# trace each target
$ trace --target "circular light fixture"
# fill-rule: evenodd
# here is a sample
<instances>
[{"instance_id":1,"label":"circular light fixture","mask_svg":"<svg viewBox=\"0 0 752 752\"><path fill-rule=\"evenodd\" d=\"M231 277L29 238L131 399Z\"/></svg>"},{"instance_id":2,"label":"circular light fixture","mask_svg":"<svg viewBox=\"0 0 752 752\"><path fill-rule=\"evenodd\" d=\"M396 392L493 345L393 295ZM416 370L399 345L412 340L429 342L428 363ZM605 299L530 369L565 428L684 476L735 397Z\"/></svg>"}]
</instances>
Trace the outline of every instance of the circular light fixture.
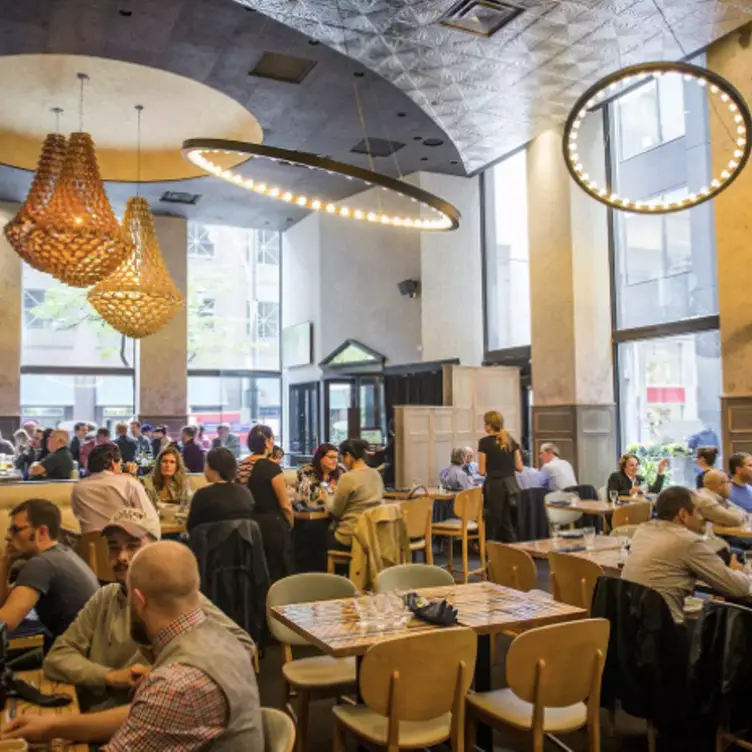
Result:
<instances>
[{"instance_id":1,"label":"circular light fixture","mask_svg":"<svg viewBox=\"0 0 752 752\"><path fill-rule=\"evenodd\" d=\"M745 166L752 150L752 117L744 99L732 84L712 71L682 62L654 62L629 66L603 78L585 92L576 102L566 121L563 140L563 152L566 165L574 181L594 199L612 208L639 214L666 214L689 208L715 197L734 181ZM700 189L682 198L665 201L657 199L637 200L622 196L597 183L587 172L580 159L578 137L582 122L589 112L602 104L607 97L618 95L620 86L646 83L666 75L679 75L686 81L694 81L700 88L707 88L709 98L717 97L719 106L727 108L734 122L732 135L735 140L733 156L721 172Z\"/></svg>"},{"instance_id":2,"label":"circular light fixture","mask_svg":"<svg viewBox=\"0 0 752 752\"><path fill-rule=\"evenodd\" d=\"M208 173L251 192L277 199L302 208L322 211L345 218L405 228L432 231L444 231L456 229L459 225L460 213L454 206L433 194L394 178L313 154L248 143L218 139L189 139L183 143L182 154L194 164ZM273 161L283 165L295 165L363 181L369 187L376 187L409 199L417 205L415 213L388 213L382 210L377 200L372 208L347 205L346 200L332 201L298 194L281 186L241 175L236 168L225 168L213 160L213 154L232 154ZM421 216L421 209L426 210L431 216Z\"/></svg>"}]
</instances>

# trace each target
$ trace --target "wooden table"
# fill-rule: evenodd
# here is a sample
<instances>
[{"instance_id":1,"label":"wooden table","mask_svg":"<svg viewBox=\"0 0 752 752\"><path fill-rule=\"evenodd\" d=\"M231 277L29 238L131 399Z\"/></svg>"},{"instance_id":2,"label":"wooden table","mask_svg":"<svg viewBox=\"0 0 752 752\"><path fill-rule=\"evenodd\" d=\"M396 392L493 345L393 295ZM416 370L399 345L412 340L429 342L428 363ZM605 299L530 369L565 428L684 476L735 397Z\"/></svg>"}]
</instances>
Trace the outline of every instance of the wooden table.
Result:
<instances>
[{"instance_id":1,"label":"wooden table","mask_svg":"<svg viewBox=\"0 0 752 752\"><path fill-rule=\"evenodd\" d=\"M64 707L56 708L43 708L19 699L10 699L6 701L4 711L0 719L0 733L4 730L8 723L14 718L21 715L28 715L79 714L80 712L74 685L54 682L46 678L41 670L16 672L16 678L32 683L42 692L46 694L66 694L72 697L72 703ZM66 750L70 752L86 752L90 747L86 744L55 745L54 750ZM43 747L47 749L53 749L52 745Z\"/></svg>"},{"instance_id":2,"label":"wooden table","mask_svg":"<svg viewBox=\"0 0 752 752\"><path fill-rule=\"evenodd\" d=\"M511 547L523 550L535 559L547 559L549 553L554 550L554 538L529 541L506 544ZM623 538L601 535L595 536L595 546L594 551L598 552L612 550L619 550L622 544ZM559 541L559 546L584 545L584 538L578 538L570 539L564 538ZM574 553L583 553L581 552L571 552Z\"/></svg>"},{"instance_id":3,"label":"wooden table","mask_svg":"<svg viewBox=\"0 0 752 752\"><path fill-rule=\"evenodd\" d=\"M620 497L620 504L615 504L609 501L601 500L586 500L580 499L574 500L569 504L565 505L553 502L545 504L548 508L557 509L564 511L573 511L585 514L595 515L603 517L603 527L605 532L608 532L609 525L607 520L613 513L617 509L648 501L645 497L636 498L631 496L629 497Z\"/></svg>"},{"instance_id":4,"label":"wooden table","mask_svg":"<svg viewBox=\"0 0 752 752\"><path fill-rule=\"evenodd\" d=\"M385 490L383 497L386 500L401 501L417 498L421 498L427 496L440 501L452 501L456 495L456 492L446 491L441 491L437 488L428 488L426 493L417 493L411 496L409 490Z\"/></svg>"},{"instance_id":5,"label":"wooden table","mask_svg":"<svg viewBox=\"0 0 752 752\"><path fill-rule=\"evenodd\" d=\"M161 535L177 535L186 532L185 522L174 519L160 519Z\"/></svg>"},{"instance_id":6,"label":"wooden table","mask_svg":"<svg viewBox=\"0 0 752 752\"><path fill-rule=\"evenodd\" d=\"M326 510L315 510L311 511L294 511L294 519L297 521L312 521L329 519L330 515Z\"/></svg>"},{"instance_id":7,"label":"wooden table","mask_svg":"<svg viewBox=\"0 0 752 752\"><path fill-rule=\"evenodd\" d=\"M716 535L748 539L752 539L752 529L741 527L725 527L714 524L713 529Z\"/></svg>"}]
</instances>

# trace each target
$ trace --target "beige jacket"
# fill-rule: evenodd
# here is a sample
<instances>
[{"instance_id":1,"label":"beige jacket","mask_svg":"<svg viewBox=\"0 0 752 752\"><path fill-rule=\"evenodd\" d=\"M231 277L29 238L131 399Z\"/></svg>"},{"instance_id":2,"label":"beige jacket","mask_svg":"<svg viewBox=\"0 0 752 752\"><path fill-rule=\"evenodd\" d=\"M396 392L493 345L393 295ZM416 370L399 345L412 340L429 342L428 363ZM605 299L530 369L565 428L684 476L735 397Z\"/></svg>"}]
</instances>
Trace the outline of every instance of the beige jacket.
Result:
<instances>
[{"instance_id":1,"label":"beige jacket","mask_svg":"<svg viewBox=\"0 0 752 752\"><path fill-rule=\"evenodd\" d=\"M374 588L376 578L379 572L391 566L411 562L410 540L401 507L396 504L383 504L367 510L361 514L352 537L352 557L350 565L349 578L361 591Z\"/></svg>"},{"instance_id":2,"label":"beige jacket","mask_svg":"<svg viewBox=\"0 0 752 752\"><path fill-rule=\"evenodd\" d=\"M727 500L705 488L697 490L695 503L704 519L716 525L727 527L739 527L743 522L743 512L738 508L729 504Z\"/></svg>"}]
</instances>

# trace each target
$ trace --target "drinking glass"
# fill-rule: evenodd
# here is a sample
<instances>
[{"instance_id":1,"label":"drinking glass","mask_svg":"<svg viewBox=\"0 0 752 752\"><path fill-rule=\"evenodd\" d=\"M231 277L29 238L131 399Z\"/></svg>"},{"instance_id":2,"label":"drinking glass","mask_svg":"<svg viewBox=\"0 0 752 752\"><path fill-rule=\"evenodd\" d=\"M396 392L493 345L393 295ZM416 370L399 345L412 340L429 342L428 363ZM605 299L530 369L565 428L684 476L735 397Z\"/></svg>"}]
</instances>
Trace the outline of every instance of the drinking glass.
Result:
<instances>
[{"instance_id":1,"label":"drinking glass","mask_svg":"<svg viewBox=\"0 0 752 752\"><path fill-rule=\"evenodd\" d=\"M743 529L746 531L752 531L752 515L749 513L744 513Z\"/></svg>"},{"instance_id":2,"label":"drinking glass","mask_svg":"<svg viewBox=\"0 0 752 752\"><path fill-rule=\"evenodd\" d=\"M386 629L389 624L391 616L391 605L389 597L386 593L372 594L372 600L374 619L374 625L378 631L382 631Z\"/></svg>"},{"instance_id":3,"label":"drinking glass","mask_svg":"<svg viewBox=\"0 0 752 752\"><path fill-rule=\"evenodd\" d=\"M618 490L614 490L612 489L609 493L609 497L612 504L616 504L618 502L619 498L619 494Z\"/></svg>"},{"instance_id":4,"label":"drinking glass","mask_svg":"<svg viewBox=\"0 0 752 752\"><path fill-rule=\"evenodd\" d=\"M626 562L630 552L630 543L629 538L625 537L622 541L620 548L620 562L622 565L627 563Z\"/></svg>"},{"instance_id":5,"label":"drinking glass","mask_svg":"<svg viewBox=\"0 0 752 752\"><path fill-rule=\"evenodd\" d=\"M371 596L357 596L354 601L356 611L358 615L358 624L360 631L367 631L371 623L372 616L371 601Z\"/></svg>"},{"instance_id":6,"label":"drinking glass","mask_svg":"<svg viewBox=\"0 0 752 752\"><path fill-rule=\"evenodd\" d=\"M404 597L397 592L389 593L392 622L395 628L396 629L401 629L405 627L411 616L411 613L405 604Z\"/></svg>"},{"instance_id":7,"label":"drinking glass","mask_svg":"<svg viewBox=\"0 0 752 752\"><path fill-rule=\"evenodd\" d=\"M594 527L590 526L591 527L584 527L583 530L584 543L587 551L591 551L595 549L595 545L596 532Z\"/></svg>"},{"instance_id":8,"label":"drinking glass","mask_svg":"<svg viewBox=\"0 0 752 752\"><path fill-rule=\"evenodd\" d=\"M562 539L559 524L552 524L552 550L556 551L560 549L562 544Z\"/></svg>"}]
</instances>

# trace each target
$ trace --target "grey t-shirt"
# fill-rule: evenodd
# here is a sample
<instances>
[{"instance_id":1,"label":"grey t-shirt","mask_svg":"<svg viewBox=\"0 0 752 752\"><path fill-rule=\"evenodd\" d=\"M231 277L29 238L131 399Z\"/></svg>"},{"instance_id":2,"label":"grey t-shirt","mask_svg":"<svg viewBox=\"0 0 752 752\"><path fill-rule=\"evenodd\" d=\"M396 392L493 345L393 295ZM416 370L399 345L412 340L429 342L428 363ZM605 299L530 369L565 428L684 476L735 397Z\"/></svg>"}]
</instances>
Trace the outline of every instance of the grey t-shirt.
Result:
<instances>
[{"instance_id":1,"label":"grey t-shirt","mask_svg":"<svg viewBox=\"0 0 752 752\"><path fill-rule=\"evenodd\" d=\"M92 597L99 587L99 583L91 570L77 554L62 544L56 545L29 560L21 570L15 584L35 589L40 596L35 608L42 625L55 637L63 633L72 622L86 602Z\"/></svg>"}]
</instances>

